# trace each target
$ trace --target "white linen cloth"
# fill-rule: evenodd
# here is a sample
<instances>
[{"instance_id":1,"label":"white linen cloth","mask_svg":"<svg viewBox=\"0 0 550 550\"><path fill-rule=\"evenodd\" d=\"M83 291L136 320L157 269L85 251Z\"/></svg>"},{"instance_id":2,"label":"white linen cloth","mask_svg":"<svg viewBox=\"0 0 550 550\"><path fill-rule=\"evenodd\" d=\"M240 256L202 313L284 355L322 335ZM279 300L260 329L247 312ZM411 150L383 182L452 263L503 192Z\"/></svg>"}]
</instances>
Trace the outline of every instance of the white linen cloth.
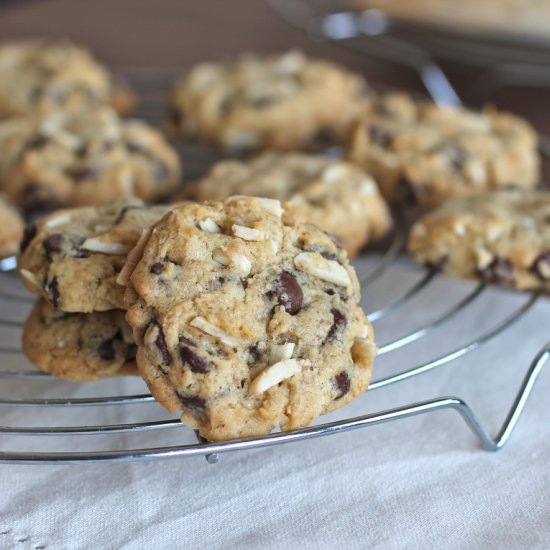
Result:
<instances>
[{"instance_id":1,"label":"white linen cloth","mask_svg":"<svg viewBox=\"0 0 550 550\"><path fill-rule=\"evenodd\" d=\"M153 462L56 466L0 465L0 549L13 549L272 548L546 548L550 547L550 372L543 372L507 447L499 453L486 453L455 411L442 411L310 441L263 449L221 455L219 465L209 465L202 457ZM368 393L322 421L353 416L445 395L464 397L491 433L497 433L532 358L549 338L550 301L543 297L523 319L477 351L421 377ZM376 364L375 379L450 351L495 324L525 300L525 295L507 291L489 290L455 319L412 345L380 357ZM110 424L169 418L157 404L98 408L48 409L0 408L0 425L27 426ZM0 436L0 450L83 450L151 447L193 442L192 433L184 427L161 432L60 438ZM472 289L472 285L440 278L408 304L376 323L377 341L381 345L432 320ZM1 398L86 396L144 393L143 382L127 378L85 385L60 382L1 382ZM419 271L404 261L364 291L368 310L373 310L418 280ZM26 307L0 300L1 317L23 319ZM31 368L20 355L0 355L2 369ZM17 345L19 329L1 327L0 345ZM2 289L21 288L2 275Z\"/></svg>"}]
</instances>

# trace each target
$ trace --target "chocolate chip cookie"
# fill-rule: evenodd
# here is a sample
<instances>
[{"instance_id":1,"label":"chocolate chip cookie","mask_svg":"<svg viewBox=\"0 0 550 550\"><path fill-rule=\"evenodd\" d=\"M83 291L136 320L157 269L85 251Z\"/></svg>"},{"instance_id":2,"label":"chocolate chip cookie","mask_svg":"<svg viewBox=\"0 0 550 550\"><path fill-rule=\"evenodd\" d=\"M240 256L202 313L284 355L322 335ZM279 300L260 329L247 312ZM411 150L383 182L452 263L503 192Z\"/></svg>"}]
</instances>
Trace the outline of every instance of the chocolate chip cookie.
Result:
<instances>
[{"instance_id":1,"label":"chocolate chip cookie","mask_svg":"<svg viewBox=\"0 0 550 550\"><path fill-rule=\"evenodd\" d=\"M474 195L488 190L511 186L534 188L539 181L540 171L536 134L527 122L516 116L490 109L478 113L461 109L444 108L428 102L416 102L404 94L392 94L375 101L370 111L353 128L347 146L347 157L373 174L386 198L392 202L409 201L424 207L431 207L450 197Z\"/></svg>"},{"instance_id":2,"label":"chocolate chip cookie","mask_svg":"<svg viewBox=\"0 0 550 550\"><path fill-rule=\"evenodd\" d=\"M41 298L35 305L25 324L22 339L23 351L27 356L40 370L58 377L75 381L91 381L118 375L137 375L135 360L136 349L131 330L125 320L123 311L117 310L105 312L96 312L88 314L64 312L56 309Z\"/></svg>"},{"instance_id":3,"label":"chocolate chip cookie","mask_svg":"<svg viewBox=\"0 0 550 550\"><path fill-rule=\"evenodd\" d=\"M18 266L22 279L29 290L43 296L55 308L67 312L90 312L124 308L124 289L115 282L125 262L128 251L132 249L145 229L173 207L167 206L147 206L138 198L124 198L99 207L85 207L58 211L27 227L22 242Z\"/></svg>"},{"instance_id":4,"label":"chocolate chip cookie","mask_svg":"<svg viewBox=\"0 0 550 550\"><path fill-rule=\"evenodd\" d=\"M111 108L102 108L83 114L58 114L45 118L26 118L11 120L0 125L0 147L4 153L0 163L0 187L23 211L30 212L47 210L61 206L75 206L100 204L121 196L137 196L146 201L154 201L169 194L178 186L180 179L180 165L178 156L160 133L143 122L135 120L122 120Z\"/></svg>"},{"instance_id":5,"label":"chocolate chip cookie","mask_svg":"<svg viewBox=\"0 0 550 550\"><path fill-rule=\"evenodd\" d=\"M383 236L391 228L391 218L388 208L373 179L361 169L350 163L334 160L321 156L292 153L283 154L266 153L248 162L232 161L222 161L214 165L204 179L192 186L187 194L198 200L222 200L232 195L258 196L286 201L286 211L316 225L337 237L350 256L354 255L366 244Z\"/></svg>"},{"instance_id":6,"label":"chocolate chip cookie","mask_svg":"<svg viewBox=\"0 0 550 550\"><path fill-rule=\"evenodd\" d=\"M300 52L291 51L284 54L261 58L249 54L232 63L201 63L176 85L171 98L171 125L176 132L196 138L202 142L232 151L244 151L264 149L290 150L309 146L320 139L326 141L342 135L356 116L363 110L368 102L366 83L362 77L330 62L308 58Z\"/></svg>"},{"instance_id":7,"label":"chocolate chip cookie","mask_svg":"<svg viewBox=\"0 0 550 550\"><path fill-rule=\"evenodd\" d=\"M135 270L127 273L129 310L126 316L138 345L137 367L156 398L171 412L182 410L182 421L210 440L222 440L268 433L277 426L287 431L307 425L320 415L346 404L366 390L371 377L371 366L376 354L372 328L359 306L359 284L344 251L326 234L311 224L286 220L284 208L279 201L265 198L233 197L223 202L184 205L167 214L135 250Z\"/></svg>"},{"instance_id":8,"label":"chocolate chip cookie","mask_svg":"<svg viewBox=\"0 0 550 550\"><path fill-rule=\"evenodd\" d=\"M409 249L416 260L433 268L441 269L447 275L501 284L519 289L542 289L550 292L550 192L517 190L502 190L474 197L449 200L417 222L412 228L409 240Z\"/></svg>"},{"instance_id":9,"label":"chocolate chip cookie","mask_svg":"<svg viewBox=\"0 0 550 550\"><path fill-rule=\"evenodd\" d=\"M22 219L17 211L5 198L0 195L0 258L10 256L17 253L21 239L23 234L24 224Z\"/></svg>"},{"instance_id":10,"label":"chocolate chip cookie","mask_svg":"<svg viewBox=\"0 0 550 550\"><path fill-rule=\"evenodd\" d=\"M55 112L82 111L102 105L111 104L123 113L131 110L133 103L133 96L127 88L115 86L112 78L106 69L95 60L88 51L67 41L32 41L10 42L0 46L0 119L30 114L45 115Z\"/></svg>"}]
</instances>

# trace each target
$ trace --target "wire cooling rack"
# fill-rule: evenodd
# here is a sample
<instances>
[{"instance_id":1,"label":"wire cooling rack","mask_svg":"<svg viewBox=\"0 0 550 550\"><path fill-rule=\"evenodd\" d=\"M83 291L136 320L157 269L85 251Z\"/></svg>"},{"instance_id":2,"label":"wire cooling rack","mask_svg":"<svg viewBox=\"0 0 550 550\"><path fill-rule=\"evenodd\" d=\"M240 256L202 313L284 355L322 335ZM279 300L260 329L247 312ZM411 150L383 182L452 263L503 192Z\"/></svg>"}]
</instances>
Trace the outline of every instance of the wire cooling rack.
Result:
<instances>
[{"instance_id":1,"label":"wire cooling rack","mask_svg":"<svg viewBox=\"0 0 550 550\"><path fill-rule=\"evenodd\" d=\"M105 463L203 456L211 463L217 462L220 454L307 440L448 409L456 411L487 451L497 451L505 445L515 427L539 373L550 356L550 343L543 347L533 359L500 430L494 437L484 427L470 406L459 397L445 396L324 423L289 432L212 444L194 434L177 420L168 418L148 393L118 393L120 378L89 385L77 385L55 379L34 369L24 358L18 343L25 315L35 298L25 291L14 272L15 260L9 258L0 261L0 385L0 418L12 418L11 412L28 412L24 419L38 419L42 426L0 425L0 463L35 464ZM382 252L364 255L355 262L363 292L390 279L401 268L408 270L408 276L398 284L386 285L385 300L367 313L375 327L387 320L398 331L401 326L402 312L411 307L419 296L435 291L436 285L451 284L441 276L412 264L403 255L407 229L399 224ZM375 391L439 369L471 353L509 329L527 314L541 297L538 293L522 294L521 302L465 342L416 364L410 364L410 355L406 365L395 373L379 376L370 384L365 400ZM484 284L467 284L459 298L447 299L437 316L399 336L394 336L380 347L379 357L394 354L426 338L437 330L463 318L472 305L482 303L492 291ZM173 71L143 71L131 71L126 75L140 95L141 100L137 115L156 125L162 125L164 118L164 103L167 90L175 75ZM216 155L197 146L187 146L181 150L187 177L191 180L203 174ZM128 438L122 437L122 448L94 446L94 437L115 435L128 434ZM27 449L40 441L40 436L50 436L53 442L49 451ZM75 451L72 442L75 437L85 437L92 450ZM133 411L135 422L117 423L121 408ZM93 423L99 412L107 408L113 412L107 416L113 423ZM74 396L74 386L92 388L93 396ZM157 436L149 447L140 447L149 435ZM169 431L176 444L166 444L163 435ZM135 385L141 392L146 387L136 378ZM14 442L22 440L29 442L25 447Z\"/></svg>"},{"instance_id":2,"label":"wire cooling rack","mask_svg":"<svg viewBox=\"0 0 550 550\"><path fill-rule=\"evenodd\" d=\"M266 0L273 10L294 26L306 31L312 39L337 43L343 47L408 67L417 72L436 101L441 99L447 103L455 103L457 99L435 59L477 69L479 74L471 75L468 96L484 101L503 87L520 87L550 88L550 43L546 40L536 41L510 36L498 38L485 32L455 31L435 25L425 25L397 20L388 16L381 10L368 9L361 12L353 9L352 3L339 0Z\"/></svg>"}]
</instances>

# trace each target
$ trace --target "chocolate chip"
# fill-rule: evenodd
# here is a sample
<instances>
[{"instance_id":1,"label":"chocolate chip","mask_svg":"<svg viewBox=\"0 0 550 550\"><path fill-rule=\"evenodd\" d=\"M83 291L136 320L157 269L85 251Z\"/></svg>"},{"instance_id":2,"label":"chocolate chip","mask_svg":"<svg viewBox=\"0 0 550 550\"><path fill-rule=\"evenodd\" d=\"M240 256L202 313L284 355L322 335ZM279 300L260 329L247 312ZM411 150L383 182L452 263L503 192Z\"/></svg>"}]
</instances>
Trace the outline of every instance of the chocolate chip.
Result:
<instances>
[{"instance_id":1,"label":"chocolate chip","mask_svg":"<svg viewBox=\"0 0 550 550\"><path fill-rule=\"evenodd\" d=\"M187 364L192 372L197 373L201 373L203 374L207 372L213 367L212 363L206 360L201 357L194 351L188 346L184 344L180 337L180 356L182 361Z\"/></svg>"},{"instance_id":2,"label":"chocolate chip","mask_svg":"<svg viewBox=\"0 0 550 550\"><path fill-rule=\"evenodd\" d=\"M109 339L102 342L98 345L97 350L98 355L102 360L109 361L114 359L116 354L114 346L113 339Z\"/></svg>"},{"instance_id":3,"label":"chocolate chip","mask_svg":"<svg viewBox=\"0 0 550 550\"><path fill-rule=\"evenodd\" d=\"M168 110L168 117L170 121L173 125L177 127L181 126L183 119L183 118L182 114L180 110L174 106L170 106Z\"/></svg>"},{"instance_id":4,"label":"chocolate chip","mask_svg":"<svg viewBox=\"0 0 550 550\"><path fill-rule=\"evenodd\" d=\"M20 252L23 253L28 247L30 243L36 235L37 229L36 225L33 223L27 225L24 230L23 236L20 245Z\"/></svg>"},{"instance_id":5,"label":"chocolate chip","mask_svg":"<svg viewBox=\"0 0 550 550\"><path fill-rule=\"evenodd\" d=\"M45 212L55 210L59 205L59 200L47 188L47 184L43 184L39 182L30 182L25 185L21 199L21 210L27 215Z\"/></svg>"},{"instance_id":6,"label":"chocolate chip","mask_svg":"<svg viewBox=\"0 0 550 550\"><path fill-rule=\"evenodd\" d=\"M331 129L327 128L322 128L313 136L312 141L313 145L319 148L327 148L333 145L335 141L334 133Z\"/></svg>"},{"instance_id":7,"label":"chocolate chip","mask_svg":"<svg viewBox=\"0 0 550 550\"><path fill-rule=\"evenodd\" d=\"M162 272L164 264L160 262L155 262L150 268L150 273L157 275L158 275Z\"/></svg>"},{"instance_id":8,"label":"chocolate chip","mask_svg":"<svg viewBox=\"0 0 550 550\"><path fill-rule=\"evenodd\" d=\"M249 360L247 361L249 364L253 364L257 362L260 358L261 354L258 348L258 344L256 343L249 346L248 350Z\"/></svg>"},{"instance_id":9,"label":"chocolate chip","mask_svg":"<svg viewBox=\"0 0 550 550\"><path fill-rule=\"evenodd\" d=\"M278 98L271 96L272 97L265 96L267 97L261 97L254 100L252 102L253 107L260 109L262 109L268 107L272 105L278 101Z\"/></svg>"},{"instance_id":10,"label":"chocolate chip","mask_svg":"<svg viewBox=\"0 0 550 550\"><path fill-rule=\"evenodd\" d=\"M87 166L85 167L81 167L73 169L69 171L69 175L75 182L79 182L94 179L99 173L99 168L96 166Z\"/></svg>"},{"instance_id":11,"label":"chocolate chip","mask_svg":"<svg viewBox=\"0 0 550 550\"><path fill-rule=\"evenodd\" d=\"M542 281L546 281L550 280L550 251L546 251L539 255L533 264L533 271Z\"/></svg>"},{"instance_id":12,"label":"chocolate chip","mask_svg":"<svg viewBox=\"0 0 550 550\"><path fill-rule=\"evenodd\" d=\"M335 382L338 389L340 390L340 394L335 398L337 399L341 398L349 392L351 385L351 379L346 371L342 371L337 375L335 377Z\"/></svg>"},{"instance_id":13,"label":"chocolate chip","mask_svg":"<svg viewBox=\"0 0 550 550\"><path fill-rule=\"evenodd\" d=\"M45 136L39 135L30 140L27 144L25 149L29 150L40 149L46 145L49 141L49 138Z\"/></svg>"},{"instance_id":14,"label":"chocolate chip","mask_svg":"<svg viewBox=\"0 0 550 550\"><path fill-rule=\"evenodd\" d=\"M321 251L320 254L322 257L330 261L335 261L339 262L339 258L338 258L337 254L327 251Z\"/></svg>"},{"instance_id":15,"label":"chocolate chip","mask_svg":"<svg viewBox=\"0 0 550 550\"><path fill-rule=\"evenodd\" d=\"M327 334L326 341L330 341L334 339L336 335L340 330L345 328L347 324L347 319L344 313L335 308L331 308L331 313L333 317L333 321L332 325Z\"/></svg>"},{"instance_id":16,"label":"chocolate chip","mask_svg":"<svg viewBox=\"0 0 550 550\"><path fill-rule=\"evenodd\" d=\"M45 288L46 292L49 296L52 304L55 308L59 307L60 291L59 293L58 279L54 276L51 281L47 284Z\"/></svg>"},{"instance_id":17,"label":"chocolate chip","mask_svg":"<svg viewBox=\"0 0 550 550\"><path fill-rule=\"evenodd\" d=\"M163 182L167 180L170 176L170 171L167 165L163 162L158 160L153 160L151 166L151 171L152 177L155 182Z\"/></svg>"},{"instance_id":18,"label":"chocolate chip","mask_svg":"<svg viewBox=\"0 0 550 550\"><path fill-rule=\"evenodd\" d=\"M453 144L448 144L443 150L443 152L448 159L451 165L457 172L461 172L467 159L469 155L465 149L459 145Z\"/></svg>"},{"instance_id":19,"label":"chocolate chip","mask_svg":"<svg viewBox=\"0 0 550 550\"><path fill-rule=\"evenodd\" d=\"M50 235L43 240L43 247L48 257L53 260L54 256L62 253L62 246L64 239L63 235L60 233L56 233Z\"/></svg>"},{"instance_id":20,"label":"chocolate chip","mask_svg":"<svg viewBox=\"0 0 550 550\"><path fill-rule=\"evenodd\" d=\"M483 281L491 284L508 283L513 280L513 264L507 259L496 257L493 261L484 268L478 270L478 272Z\"/></svg>"},{"instance_id":21,"label":"chocolate chip","mask_svg":"<svg viewBox=\"0 0 550 550\"><path fill-rule=\"evenodd\" d=\"M184 406L193 409L197 409L204 410L206 407L206 401L202 398L198 396L189 396L183 395L178 393L178 397Z\"/></svg>"},{"instance_id":22,"label":"chocolate chip","mask_svg":"<svg viewBox=\"0 0 550 550\"><path fill-rule=\"evenodd\" d=\"M163 361L164 365L168 366L172 363L172 359L168 349L163 331L161 327L157 323L158 332L157 337L155 340L155 344L159 351Z\"/></svg>"},{"instance_id":23,"label":"chocolate chip","mask_svg":"<svg viewBox=\"0 0 550 550\"><path fill-rule=\"evenodd\" d=\"M370 140L377 145L383 148L385 148L391 144L393 137L389 131L385 128L379 125L375 124L371 124L368 129Z\"/></svg>"},{"instance_id":24,"label":"chocolate chip","mask_svg":"<svg viewBox=\"0 0 550 550\"><path fill-rule=\"evenodd\" d=\"M124 218L127 212L133 209L138 210L143 210L144 208L143 206L137 205L130 205L121 209L114 221L112 225L116 225L121 222Z\"/></svg>"},{"instance_id":25,"label":"chocolate chip","mask_svg":"<svg viewBox=\"0 0 550 550\"><path fill-rule=\"evenodd\" d=\"M275 287L272 293L276 298L279 305L282 305L287 312L291 315L296 315L301 310L303 302L303 292L295 277L290 273L284 270L281 274L275 284Z\"/></svg>"},{"instance_id":26,"label":"chocolate chip","mask_svg":"<svg viewBox=\"0 0 550 550\"><path fill-rule=\"evenodd\" d=\"M130 143L126 143L127 150L131 153L136 154L140 154L144 153L144 149L141 145L134 143L128 142Z\"/></svg>"},{"instance_id":27,"label":"chocolate chip","mask_svg":"<svg viewBox=\"0 0 550 550\"><path fill-rule=\"evenodd\" d=\"M448 260L448 258L447 257L443 257L438 259L425 262L425 265L428 270L435 272L441 272L444 268Z\"/></svg>"}]
</instances>

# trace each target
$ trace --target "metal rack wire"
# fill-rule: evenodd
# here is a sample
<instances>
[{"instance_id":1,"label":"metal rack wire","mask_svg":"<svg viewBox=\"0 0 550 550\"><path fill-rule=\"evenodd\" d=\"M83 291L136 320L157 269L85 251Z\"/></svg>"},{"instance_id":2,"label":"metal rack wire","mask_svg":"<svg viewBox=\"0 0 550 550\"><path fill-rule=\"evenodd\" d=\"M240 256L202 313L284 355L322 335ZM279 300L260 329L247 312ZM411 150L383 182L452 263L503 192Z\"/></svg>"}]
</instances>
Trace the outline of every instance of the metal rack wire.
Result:
<instances>
[{"instance_id":1,"label":"metal rack wire","mask_svg":"<svg viewBox=\"0 0 550 550\"><path fill-rule=\"evenodd\" d=\"M476 69L478 74L472 75L467 97L485 101L501 88L519 86L537 88L550 88L550 74L547 68L550 62L550 43L546 40L535 41L520 37L508 36L504 39L482 32L475 33L429 24L422 25L389 17L383 11L371 9L361 12L354 10L351 3L338 0L266 0L273 10L294 26L304 30L313 40L330 41L343 47L408 67L417 72L426 87L436 101L451 104L459 103L458 97L436 61L448 62Z\"/></svg>"},{"instance_id":2,"label":"metal rack wire","mask_svg":"<svg viewBox=\"0 0 550 550\"><path fill-rule=\"evenodd\" d=\"M116 394L114 380L102 382L102 392L91 397L47 397L35 388L45 383L62 388L68 383L57 381L48 375L31 369L22 359L20 347L11 345L0 345L0 377L3 389L0 393L0 411L28 409L41 411L43 426L0 425L0 463L39 464L105 463L203 456L211 463L217 462L221 453L265 447L306 440L447 409L456 411L478 439L482 447L489 451L497 451L506 444L520 416L538 375L550 356L550 342L533 359L502 427L494 437L485 429L470 406L458 397L446 396L334 421L290 432L218 443L207 442L196 433L196 442L172 445L160 443L144 448L129 445L122 449L71 451L70 438L76 436L127 434L171 431L186 437L190 431L176 419L163 419L151 395L147 393ZM461 345L429 360L405 368L396 373L375 379L369 388L368 393L432 371L472 352L502 333L527 314L540 298L538 293L524 294L523 302L483 332ZM446 306L444 311L424 325L389 341L380 347L379 355L384 356L419 341L440 327L461 317L469 306L482 300L489 290L485 284L471 285L465 295ZM23 322L13 313L29 306L34 299L17 281L14 271L14 260L9 258L0 263L0 333L9 331L17 341ZM142 97L138 115L157 125L161 125L164 117L163 100L174 75L173 71L144 71L126 74ZM422 292L428 292L441 277L432 272L416 267L413 282L393 293L388 301L367 314L375 325L390 316L396 315ZM380 281L404 261L405 228L399 226L385 251L372 257L368 268L358 273L363 290ZM4 441L12 436L60 436L62 440L53 451L43 452L4 448ZM135 422L88 424L86 411L136 405L139 410ZM181 149L189 179L200 176L215 157L213 153L194 146ZM9 381L23 382L31 397L24 397L7 393ZM53 424L49 416L54 411L62 411L64 418L77 423L70 425Z\"/></svg>"}]
</instances>

